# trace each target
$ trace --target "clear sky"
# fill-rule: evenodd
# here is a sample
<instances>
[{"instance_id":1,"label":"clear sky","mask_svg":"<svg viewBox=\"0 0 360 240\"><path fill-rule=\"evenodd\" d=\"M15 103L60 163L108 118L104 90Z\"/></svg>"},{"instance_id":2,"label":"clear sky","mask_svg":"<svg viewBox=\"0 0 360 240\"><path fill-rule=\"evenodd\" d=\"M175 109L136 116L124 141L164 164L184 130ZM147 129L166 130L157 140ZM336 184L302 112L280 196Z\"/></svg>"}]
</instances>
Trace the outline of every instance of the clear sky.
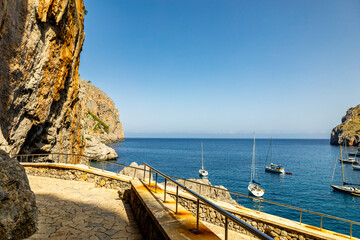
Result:
<instances>
[{"instance_id":1,"label":"clear sky","mask_svg":"<svg viewBox=\"0 0 360 240\"><path fill-rule=\"evenodd\" d=\"M124 124L125 137L251 137L254 131L259 137L304 138L329 138L332 128L339 124L347 109L360 103L360 0L233 0L160 0L123 0L84 0L88 13L85 19L85 30L86 36L81 57L80 74L83 79L89 80L112 98L120 112L120 121Z\"/></svg>"}]
</instances>

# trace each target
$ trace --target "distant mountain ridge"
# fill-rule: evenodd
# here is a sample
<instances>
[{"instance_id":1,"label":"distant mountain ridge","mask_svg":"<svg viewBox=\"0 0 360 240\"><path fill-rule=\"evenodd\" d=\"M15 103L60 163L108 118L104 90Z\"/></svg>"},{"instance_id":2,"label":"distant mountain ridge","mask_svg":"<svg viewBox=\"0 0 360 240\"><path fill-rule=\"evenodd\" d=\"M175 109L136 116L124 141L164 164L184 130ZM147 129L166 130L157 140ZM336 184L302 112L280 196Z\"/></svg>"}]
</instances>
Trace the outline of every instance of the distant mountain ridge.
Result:
<instances>
[{"instance_id":1,"label":"distant mountain ridge","mask_svg":"<svg viewBox=\"0 0 360 240\"><path fill-rule=\"evenodd\" d=\"M330 144L332 145L336 145L343 144L345 140L348 146L360 146L360 104L355 107L353 107L347 110L346 115L342 117L342 123L334 128L333 129L331 133L331 137Z\"/></svg>"}]
</instances>

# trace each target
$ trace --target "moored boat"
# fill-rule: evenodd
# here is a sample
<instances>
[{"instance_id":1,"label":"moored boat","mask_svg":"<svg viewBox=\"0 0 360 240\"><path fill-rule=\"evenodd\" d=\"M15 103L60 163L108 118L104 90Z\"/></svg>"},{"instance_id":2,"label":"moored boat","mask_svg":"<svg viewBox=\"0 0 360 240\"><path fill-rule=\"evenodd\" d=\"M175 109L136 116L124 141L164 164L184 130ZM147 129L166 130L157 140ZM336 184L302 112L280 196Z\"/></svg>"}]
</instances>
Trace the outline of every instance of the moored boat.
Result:
<instances>
[{"instance_id":1,"label":"moored boat","mask_svg":"<svg viewBox=\"0 0 360 240\"><path fill-rule=\"evenodd\" d=\"M201 152L202 166L200 170L199 169L199 173L200 177L205 178L209 177L208 176L208 170L207 172L204 168L203 152L203 144L201 141Z\"/></svg>"},{"instance_id":2,"label":"moored boat","mask_svg":"<svg viewBox=\"0 0 360 240\"><path fill-rule=\"evenodd\" d=\"M357 188L352 186L348 186L334 185L330 185L334 190L343 192L351 194L356 196L360 196L360 189Z\"/></svg>"},{"instance_id":3,"label":"moored boat","mask_svg":"<svg viewBox=\"0 0 360 240\"><path fill-rule=\"evenodd\" d=\"M271 172L274 173L285 173L284 167L283 167L280 165L272 163L272 137L270 140L270 146L269 150L270 156L270 166L263 166L265 167L265 171Z\"/></svg>"},{"instance_id":4,"label":"moored boat","mask_svg":"<svg viewBox=\"0 0 360 240\"><path fill-rule=\"evenodd\" d=\"M357 170L360 171L360 163L358 162L356 162L352 164L352 166L353 170Z\"/></svg>"},{"instance_id":5,"label":"moored boat","mask_svg":"<svg viewBox=\"0 0 360 240\"><path fill-rule=\"evenodd\" d=\"M280 165L275 164L271 163L270 166L265 166L265 170L270 172L279 173L283 173L285 172L284 168Z\"/></svg>"},{"instance_id":6,"label":"moored boat","mask_svg":"<svg viewBox=\"0 0 360 240\"><path fill-rule=\"evenodd\" d=\"M346 193L360 197L360 189L354 186L360 186L360 184L350 183L345 181L345 178L343 165L344 161L341 161L342 176L342 180L343 184L341 185L333 185L332 182L334 175L336 167L336 161L335 164L333 174L331 180L330 185L333 189L334 190ZM342 157L342 149L340 144L340 154ZM354 164L353 165L354 167Z\"/></svg>"},{"instance_id":7,"label":"moored boat","mask_svg":"<svg viewBox=\"0 0 360 240\"><path fill-rule=\"evenodd\" d=\"M249 183L248 188L249 193L256 197L262 197L264 194L265 190L260 187L261 184L257 182L254 180L256 172L255 171L255 133L254 135L253 152L252 158L251 173L251 178Z\"/></svg>"}]
</instances>

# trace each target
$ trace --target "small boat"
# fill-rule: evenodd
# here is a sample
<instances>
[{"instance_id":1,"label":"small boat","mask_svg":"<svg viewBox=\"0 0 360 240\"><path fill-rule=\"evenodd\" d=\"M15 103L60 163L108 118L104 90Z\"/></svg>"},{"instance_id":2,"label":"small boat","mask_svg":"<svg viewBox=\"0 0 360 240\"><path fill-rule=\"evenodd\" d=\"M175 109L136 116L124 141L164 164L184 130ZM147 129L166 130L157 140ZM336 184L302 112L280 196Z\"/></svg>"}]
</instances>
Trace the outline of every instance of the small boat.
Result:
<instances>
[{"instance_id":1,"label":"small boat","mask_svg":"<svg viewBox=\"0 0 360 240\"><path fill-rule=\"evenodd\" d=\"M347 186L331 185L331 186L334 190L344 192L349 193L353 195L360 196L360 189L359 189L355 187Z\"/></svg>"},{"instance_id":2,"label":"small boat","mask_svg":"<svg viewBox=\"0 0 360 240\"><path fill-rule=\"evenodd\" d=\"M356 159L355 154L353 157L351 153L347 153L347 150L346 141L344 142L345 158L343 158L343 155L341 151L341 153L339 161L345 163L351 163L351 164L356 162Z\"/></svg>"},{"instance_id":3,"label":"small boat","mask_svg":"<svg viewBox=\"0 0 360 240\"><path fill-rule=\"evenodd\" d=\"M358 157L360 157L360 151L358 150L359 151L355 153L355 152L347 154L351 157L355 157L353 158Z\"/></svg>"},{"instance_id":4,"label":"small boat","mask_svg":"<svg viewBox=\"0 0 360 240\"><path fill-rule=\"evenodd\" d=\"M256 197L261 197L264 195L264 191L266 191L259 186L262 185L254 180L255 176L255 133L254 135L253 152L252 158L251 173L251 178L249 183L248 188L249 193Z\"/></svg>"},{"instance_id":5,"label":"small boat","mask_svg":"<svg viewBox=\"0 0 360 240\"><path fill-rule=\"evenodd\" d=\"M202 167L199 171L199 173L200 177L205 178L209 177L208 176L208 170L207 172L204 168L203 153L203 144L201 141L201 155L202 163Z\"/></svg>"},{"instance_id":6,"label":"small boat","mask_svg":"<svg viewBox=\"0 0 360 240\"><path fill-rule=\"evenodd\" d=\"M265 167L265 171L276 173L285 173L284 167L283 167L280 165L272 163L272 137L270 140L270 150L269 148L270 156L270 166L263 166Z\"/></svg>"},{"instance_id":7,"label":"small boat","mask_svg":"<svg viewBox=\"0 0 360 240\"><path fill-rule=\"evenodd\" d=\"M292 172L286 172L286 174L291 175L292 175Z\"/></svg>"},{"instance_id":8,"label":"small boat","mask_svg":"<svg viewBox=\"0 0 360 240\"><path fill-rule=\"evenodd\" d=\"M353 170L356 170L360 171L360 163L358 162L354 162L352 165Z\"/></svg>"},{"instance_id":9,"label":"small boat","mask_svg":"<svg viewBox=\"0 0 360 240\"><path fill-rule=\"evenodd\" d=\"M344 161L341 161L342 175L342 177L343 185L333 185L332 182L334 175L336 167L336 162L334 169L330 184L330 185L333 189L333 190L342 192L357 196L359 196L360 198L360 189L354 186L360 186L360 184L349 183L345 181L344 171L343 166ZM340 155L342 155L342 149L340 144Z\"/></svg>"},{"instance_id":10,"label":"small boat","mask_svg":"<svg viewBox=\"0 0 360 240\"><path fill-rule=\"evenodd\" d=\"M280 165L275 164L271 163L270 166L265 166L265 170L270 172L279 173L283 173L285 172L284 168Z\"/></svg>"},{"instance_id":11,"label":"small boat","mask_svg":"<svg viewBox=\"0 0 360 240\"><path fill-rule=\"evenodd\" d=\"M356 163L355 158L353 158L347 157L349 158L343 158L345 159L341 158L339 160L340 162L347 163L355 163L355 161Z\"/></svg>"}]
</instances>

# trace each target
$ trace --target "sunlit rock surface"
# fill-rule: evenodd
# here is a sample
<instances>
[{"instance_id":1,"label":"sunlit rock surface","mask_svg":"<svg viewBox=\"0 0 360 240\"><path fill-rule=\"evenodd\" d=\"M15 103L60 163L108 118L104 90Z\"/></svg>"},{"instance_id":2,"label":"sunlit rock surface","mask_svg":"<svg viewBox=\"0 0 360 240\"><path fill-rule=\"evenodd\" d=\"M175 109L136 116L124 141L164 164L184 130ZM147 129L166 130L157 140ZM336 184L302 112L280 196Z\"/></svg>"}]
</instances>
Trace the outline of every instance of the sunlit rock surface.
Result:
<instances>
[{"instance_id":1,"label":"sunlit rock surface","mask_svg":"<svg viewBox=\"0 0 360 240\"><path fill-rule=\"evenodd\" d=\"M28 237L33 234L36 230L38 211L35 200L35 195L31 190L29 184L24 168L19 164L17 160L9 157L4 151L0 150L0 239L20 239Z\"/></svg>"},{"instance_id":2,"label":"sunlit rock surface","mask_svg":"<svg viewBox=\"0 0 360 240\"><path fill-rule=\"evenodd\" d=\"M337 126L332 130L331 137L331 143L332 145L336 145L343 144L345 140L348 146L360 146L360 105L356 105L358 106L351 108L347 111L345 116L343 116L341 124Z\"/></svg>"},{"instance_id":3,"label":"sunlit rock surface","mask_svg":"<svg viewBox=\"0 0 360 240\"><path fill-rule=\"evenodd\" d=\"M115 152L102 143L122 140L124 136L118 113L112 101L106 95L96 88L85 82L80 86L78 72L80 61L80 54L85 35L84 30L84 16L85 8L82 0L8 0L0 2L0 149L4 150L12 155L24 153L52 153L95 154L95 157L109 159L117 156ZM91 111L108 125L107 131L103 132L101 126L93 129L96 121L90 119L87 111ZM92 135L97 138L86 144L86 134ZM79 92L82 85L87 94L83 95ZM86 151L86 147L92 148ZM73 157L72 162L77 161Z\"/></svg>"}]
</instances>

